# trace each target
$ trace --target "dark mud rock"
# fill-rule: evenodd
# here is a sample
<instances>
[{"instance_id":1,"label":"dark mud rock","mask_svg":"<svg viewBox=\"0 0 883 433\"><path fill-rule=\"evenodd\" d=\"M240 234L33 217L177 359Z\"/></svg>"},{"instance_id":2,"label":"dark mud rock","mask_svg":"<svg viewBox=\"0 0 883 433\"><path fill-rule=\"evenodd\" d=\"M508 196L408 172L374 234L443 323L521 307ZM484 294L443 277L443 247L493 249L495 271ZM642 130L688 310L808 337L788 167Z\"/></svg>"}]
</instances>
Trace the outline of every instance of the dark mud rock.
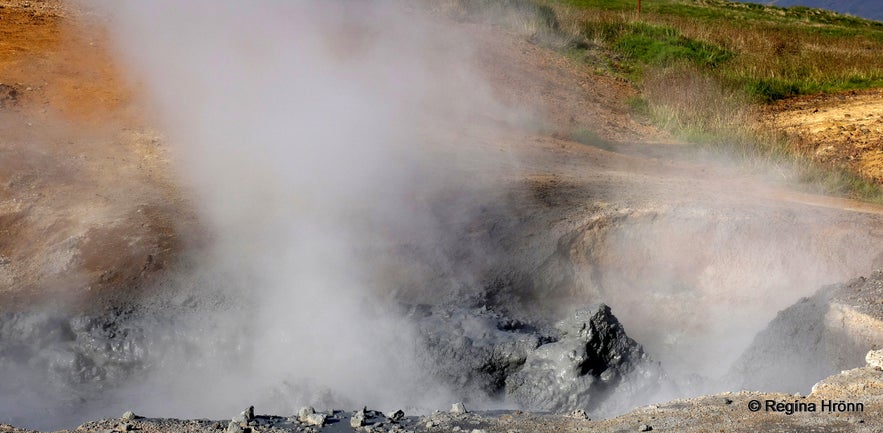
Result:
<instances>
[{"instance_id":1,"label":"dark mud rock","mask_svg":"<svg viewBox=\"0 0 883 433\"><path fill-rule=\"evenodd\" d=\"M405 413L401 410L396 410L391 412L390 412L385 415L388 420L395 422L402 420L405 416Z\"/></svg>"},{"instance_id":2,"label":"dark mud rock","mask_svg":"<svg viewBox=\"0 0 883 433\"><path fill-rule=\"evenodd\" d=\"M115 307L76 314L57 310L27 311L0 313L0 375L4 380L0 382L0 418L13 421L21 420L38 429L53 430L82 421L85 417L96 417L111 410L123 411L130 402L120 400L115 394L152 368L162 365L164 353L189 351L193 347L199 347L199 336L179 333L178 312L172 309L146 309L131 307Z\"/></svg>"},{"instance_id":3,"label":"dark mud rock","mask_svg":"<svg viewBox=\"0 0 883 433\"><path fill-rule=\"evenodd\" d=\"M473 403L502 398L507 377L523 365L528 354L544 342L551 341L552 337L528 325L483 308L463 308L450 305L413 307L411 314L426 348L423 363L429 374L450 387L456 394Z\"/></svg>"},{"instance_id":4,"label":"dark mud rock","mask_svg":"<svg viewBox=\"0 0 883 433\"><path fill-rule=\"evenodd\" d=\"M47 312L6 314L0 317L0 354L13 353L27 361L28 366L36 370L49 372L54 382L73 386L109 380L122 380L143 367L148 356L148 343L144 334L144 325L130 321L125 312L113 312L99 316L80 315L72 316Z\"/></svg>"},{"instance_id":5,"label":"dark mud rock","mask_svg":"<svg viewBox=\"0 0 883 433\"><path fill-rule=\"evenodd\" d=\"M601 414L624 408L628 405L647 398L656 390L663 376L660 366L644 353L642 346L627 336L622 326L612 314L608 306L602 304L577 311L572 317L556 324L561 336L558 341L542 345L529 354L523 367L506 378L506 393L511 400L530 410L565 412L581 409Z\"/></svg>"}]
</instances>

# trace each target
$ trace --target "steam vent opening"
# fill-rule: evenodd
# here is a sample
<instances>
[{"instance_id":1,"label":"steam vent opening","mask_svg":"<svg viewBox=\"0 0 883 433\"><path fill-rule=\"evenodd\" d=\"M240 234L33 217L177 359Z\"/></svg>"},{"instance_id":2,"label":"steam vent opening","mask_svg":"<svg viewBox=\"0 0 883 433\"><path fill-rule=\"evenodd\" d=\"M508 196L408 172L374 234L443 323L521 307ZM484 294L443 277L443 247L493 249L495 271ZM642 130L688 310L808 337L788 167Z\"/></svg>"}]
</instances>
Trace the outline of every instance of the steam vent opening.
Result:
<instances>
[{"instance_id":1,"label":"steam vent opening","mask_svg":"<svg viewBox=\"0 0 883 433\"><path fill-rule=\"evenodd\" d=\"M815 9L665 0L632 14L632 4L530 0L223 2L207 1L0 0L0 432L50 431L401 432L701 431L716 427L763 433L770 427L863 432L883 424L883 277L882 148L883 103L871 82L856 90L824 87L820 94L773 94L767 81L736 82L759 57L798 63L811 48L835 65L848 49L856 71L879 77L883 30L877 22ZM835 24L861 36L861 51L836 37ZM725 29L712 38L683 12L707 27ZM723 15L749 23L737 30ZM825 30L807 36L806 22ZM776 36L778 46L755 46Z\"/></svg>"}]
</instances>

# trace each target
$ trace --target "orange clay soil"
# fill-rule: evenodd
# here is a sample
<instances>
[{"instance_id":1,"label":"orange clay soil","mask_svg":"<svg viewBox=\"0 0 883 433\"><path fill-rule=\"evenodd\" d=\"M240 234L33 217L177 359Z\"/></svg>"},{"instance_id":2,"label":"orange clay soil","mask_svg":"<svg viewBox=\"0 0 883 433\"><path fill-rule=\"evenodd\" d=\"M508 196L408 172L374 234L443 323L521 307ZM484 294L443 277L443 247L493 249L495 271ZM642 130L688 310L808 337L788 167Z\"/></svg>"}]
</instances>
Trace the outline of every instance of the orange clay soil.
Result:
<instances>
[{"instance_id":1,"label":"orange clay soil","mask_svg":"<svg viewBox=\"0 0 883 433\"><path fill-rule=\"evenodd\" d=\"M175 233L192 220L169 175L167 151L161 136L143 125L141 110L133 103L136 92L124 80L109 51L107 36L100 26L82 24L82 14L70 5L55 1L40 2L0 1L0 186L0 310L39 300L75 306L91 298L78 295L138 288L150 270L163 268L180 243Z\"/></svg>"}]
</instances>

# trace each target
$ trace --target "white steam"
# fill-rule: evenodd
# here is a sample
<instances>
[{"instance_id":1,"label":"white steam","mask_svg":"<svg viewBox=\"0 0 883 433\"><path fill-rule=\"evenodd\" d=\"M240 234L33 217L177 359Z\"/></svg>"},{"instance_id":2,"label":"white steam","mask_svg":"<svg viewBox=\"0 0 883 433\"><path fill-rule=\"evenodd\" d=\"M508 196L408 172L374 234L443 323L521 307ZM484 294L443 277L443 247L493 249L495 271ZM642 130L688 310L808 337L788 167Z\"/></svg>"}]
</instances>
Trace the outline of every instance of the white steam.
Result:
<instances>
[{"instance_id":1,"label":"white steam","mask_svg":"<svg viewBox=\"0 0 883 433\"><path fill-rule=\"evenodd\" d=\"M484 133L475 119L508 117L470 66L464 43L424 16L402 5L385 2L297 2L135 1L107 3L119 51L145 86L173 146L183 175L211 232L211 246L200 270L216 289L243 301L242 311L183 332L204 332L204 350L219 357L184 375L172 374L168 379L175 390L160 398L140 396L142 408L166 415L223 415L252 402L262 403L260 411L292 412L297 404L317 404L315 388L327 391L329 404L438 407L449 400L443 388L423 377L416 357L419 347L407 324L389 309L395 287L384 274L408 273L385 258L384 252L406 243L429 245L445 233L429 210L430 198L440 191L473 189L487 180L459 169L467 164L486 165L482 151L471 144ZM496 172L490 162L482 171ZM469 153L469 161L456 160Z\"/></svg>"}]
</instances>

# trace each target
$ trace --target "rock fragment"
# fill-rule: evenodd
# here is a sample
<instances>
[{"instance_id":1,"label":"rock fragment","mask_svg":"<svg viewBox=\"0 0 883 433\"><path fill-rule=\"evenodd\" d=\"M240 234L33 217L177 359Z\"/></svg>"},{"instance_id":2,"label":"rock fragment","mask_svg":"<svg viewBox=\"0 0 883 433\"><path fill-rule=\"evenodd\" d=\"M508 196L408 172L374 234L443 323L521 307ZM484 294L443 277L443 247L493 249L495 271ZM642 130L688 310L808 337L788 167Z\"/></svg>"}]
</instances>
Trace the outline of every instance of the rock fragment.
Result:
<instances>
[{"instance_id":1,"label":"rock fragment","mask_svg":"<svg viewBox=\"0 0 883 433\"><path fill-rule=\"evenodd\" d=\"M467 409L466 409L464 404L461 402L457 402L459 403L454 403L451 408L450 413L458 415L464 414L468 413Z\"/></svg>"},{"instance_id":2,"label":"rock fragment","mask_svg":"<svg viewBox=\"0 0 883 433\"><path fill-rule=\"evenodd\" d=\"M569 414L569 417L576 419L584 420L588 420L590 418L589 417L585 410L582 409L578 409L573 411Z\"/></svg>"},{"instance_id":3,"label":"rock fragment","mask_svg":"<svg viewBox=\"0 0 883 433\"><path fill-rule=\"evenodd\" d=\"M302 422L307 422L305 421L308 416L316 413L314 408L310 406L307 406L300 408L297 415L297 419Z\"/></svg>"},{"instance_id":4,"label":"rock fragment","mask_svg":"<svg viewBox=\"0 0 883 433\"><path fill-rule=\"evenodd\" d=\"M395 410L397 411L390 412L385 415L387 419L391 421L396 422L404 418L405 414L402 410Z\"/></svg>"},{"instance_id":5,"label":"rock fragment","mask_svg":"<svg viewBox=\"0 0 883 433\"><path fill-rule=\"evenodd\" d=\"M240 424L244 423L246 424L254 421L254 406L250 406L247 408L238 415L232 418L232 421Z\"/></svg>"},{"instance_id":6,"label":"rock fragment","mask_svg":"<svg viewBox=\"0 0 883 433\"><path fill-rule=\"evenodd\" d=\"M242 412L242 414L245 418L247 422L255 421L254 420L255 416L254 415L254 406L249 406L246 410Z\"/></svg>"},{"instance_id":7,"label":"rock fragment","mask_svg":"<svg viewBox=\"0 0 883 433\"><path fill-rule=\"evenodd\" d=\"M121 416L120 420L125 423L133 420L137 417L134 413L133 411L127 411Z\"/></svg>"},{"instance_id":8,"label":"rock fragment","mask_svg":"<svg viewBox=\"0 0 883 433\"><path fill-rule=\"evenodd\" d=\"M638 431L642 432L646 432L651 431L653 430L652 426L645 424L641 424L638 429Z\"/></svg>"},{"instance_id":9,"label":"rock fragment","mask_svg":"<svg viewBox=\"0 0 883 433\"><path fill-rule=\"evenodd\" d=\"M366 409L364 406L361 410L354 412L350 420L351 427L356 428L361 427L365 425L366 413Z\"/></svg>"},{"instance_id":10,"label":"rock fragment","mask_svg":"<svg viewBox=\"0 0 883 433\"><path fill-rule=\"evenodd\" d=\"M227 433L244 433L244 430L237 421L230 421L225 431Z\"/></svg>"},{"instance_id":11,"label":"rock fragment","mask_svg":"<svg viewBox=\"0 0 883 433\"><path fill-rule=\"evenodd\" d=\"M328 414L312 413L301 419L302 422L308 425L319 427L324 426L327 420Z\"/></svg>"},{"instance_id":12,"label":"rock fragment","mask_svg":"<svg viewBox=\"0 0 883 433\"><path fill-rule=\"evenodd\" d=\"M865 359L868 366L879 370L883 370L883 349L875 350L869 351L866 355Z\"/></svg>"}]
</instances>

